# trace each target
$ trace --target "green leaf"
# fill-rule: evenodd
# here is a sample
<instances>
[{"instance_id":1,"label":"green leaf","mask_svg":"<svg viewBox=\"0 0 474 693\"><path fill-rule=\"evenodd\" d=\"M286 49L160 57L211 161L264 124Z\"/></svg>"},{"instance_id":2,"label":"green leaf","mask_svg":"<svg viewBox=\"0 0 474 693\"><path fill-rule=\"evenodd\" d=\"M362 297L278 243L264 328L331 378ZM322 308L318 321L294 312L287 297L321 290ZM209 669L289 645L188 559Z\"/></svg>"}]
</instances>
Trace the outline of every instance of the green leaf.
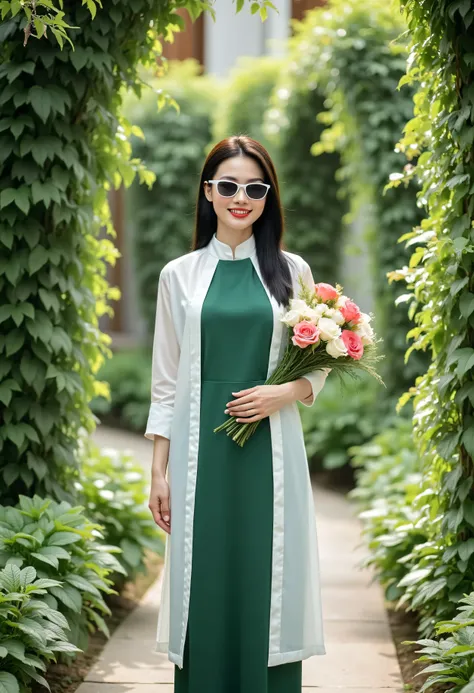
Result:
<instances>
[{"instance_id":1,"label":"green leaf","mask_svg":"<svg viewBox=\"0 0 474 693\"><path fill-rule=\"evenodd\" d=\"M8 357L12 355L18 351L23 345L25 338L25 334L24 330L20 329L16 329L10 331L7 335L5 342L6 349L6 353Z\"/></svg>"},{"instance_id":2,"label":"green leaf","mask_svg":"<svg viewBox=\"0 0 474 693\"><path fill-rule=\"evenodd\" d=\"M471 426L464 431L461 440L464 446L471 457L474 457L474 426Z\"/></svg>"},{"instance_id":3,"label":"green leaf","mask_svg":"<svg viewBox=\"0 0 474 693\"><path fill-rule=\"evenodd\" d=\"M19 640L15 639L8 639L3 642L3 645L7 651L12 657L21 661L24 661L24 656L25 644Z\"/></svg>"},{"instance_id":4,"label":"green leaf","mask_svg":"<svg viewBox=\"0 0 474 693\"><path fill-rule=\"evenodd\" d=\"M35 27L37 38L41 38L43 35L46 29L46 27L41 18L37 17L35 17L33 21Z\"/></svg>"},{"instance_id":5,"label":"green leaf","mask_svg":"<svg viewBox=\"0 0 474 693\"><path fill-rule=\"evenodd\" d=\"M96 6L94 0L87 0L87 6L91 14L93 20L95 18L96 14Z\"/></svg>"},{"instance_id":6,"label":"green leaf","mask_svg":"<svg viewBox=\"0 0 474 693\"><path fill-rule=\"evenodd\" d=\"M49 546L62 546L67 545L81 541L81 536L73 532L61 531L62 532L57 532L48 537L47 542Z\"/></svg>"},{"instance_id":7,"label":"green leaf","mask_svg":"<svg viewBox=\"0 0 474 693\"><path fill-rule=\"evenodd\" d=\"M31 87L28 93L28 101L41 119L42 119L45 123L51 111L51 98L49 92L45 89L36 85Z\"/></svg>"},{"instance_id":8,"label":"green leaf","mask_svg":"<svg viewBox=\"0 0 474 693\"><path fill-rule=\"evenodd\" d=\"M32 358L28 352L25 352L20 363L20 371L27 384L31 385L38 373L38 361Z\"/></svg>"},{"instance_id":9,"label":"green leaf","mask_svg":"<svg viewBox=\"0 0 474 693\"><path fill-rule=\"evenodd\" d=\"M464 541L460 544L458 549L458 553L461 559L462 560L467 561L474 552L474 538L469 538L468 540Z\"/></svg>"},{"instance_id":10,"label":"green leaf","mask_svg":"<svg viewBox=\"0 0 474 693\"><path fill-rule=\"evenodd\" d=\"M401 579L397 584L398 587L402 587L411 586L420 582L428 577L432 572L431 568L420 568L422 569L417 569L410 572Z\"/></svg>"},{"instance_id":11,"label":"green leaf","mask_svg":"<svg viewBox=\"0 0 474 693\"><path fill-rule=\"evenodd\" d=\"M75 612L80 614L82 607L82 597L80 591L71 586L63 586L61 587L53 587L49 589L50 593L69 608Z\"/></svg>"},{"instance_id":12,"label":"green leaf","mask_svg":"<svg viewBox=\"0 0 474 693\"><path fill-rule=\"evenodd\" d=\"M30 274L33 274L43 267L49 259L49 254L45 248L41 246L37 246L31 253L28 259L28 267Z\"/></svg>"},{"instance_id":13,"label":"green leaf","mask_svg":"<svg viewBox=\"0 0 474 693\"><path fill-rule=\"evenodd\" d=\"M75 50L70 56L70 60L72 64L78 73L87 63L89 56L87 50L79 46L76 46Z\"/></svg>"},{"instance_id":14,"label":"green leaf","mask_svg":"<svg viewBox=\"0 0 474 693\"><path fill-rule=\"evenodd\" d=\"M28 214L30 207L29 193L29 189L27 186L23 186L15 191L15 202L18 208L26 214Z\"/></svg>"},{"instance_id":15,"label":"green leaf","mask_svg":"<svg viewBox=\"0 0 474 693\"><path fill-rule=\"evenodd\" d=\"M70 552L63 548L59 546L42 546L39 552L42 556L46 556L50 557L54 556L55 558L60 559L70 560L71 556Z\"/></svg>"},{"instance_id":16,"label":"green leaf","mask_svg":"<svg viewBox=\"0 0 474 693\"><path fill-rule=\"evenodd\" d=\"M456 372L459 378L461 377L474 366L474 350L468 346L464 348L458 349L453 353L452 358L457 360L457 365Z\"/></svg>"},{"instance_id":17,"label":"green leaf","mask_svg":"<svg viewBox=\"0 0 474 693\"><path fill-rule=\"evenodd\" d=\"M72 573L66 577L66 581L78 589L84 592L88 592L95 595L95 596L100 597L101 595L100 591L96 587L83 577L76 574Z\"/></svg>"},{"instance_id":18,"label":"green leaf","mask_svg":"<svg viewBox=\"0 0 474 693\"><path fill-rule=\"evenodd\" d=\"M12 674L4 671L0 671L0 693L20 693L19 683L16 677Z\"/></svg>"},{"instance_id":19,"label":"green leaf","mask_svg":"<svg viewBox=\"0 0 474 693\"><path fill-rule=\"evenodd\" d=\"M15 201L16 189L12 188L7 188L0 193L0 209L4 208L10 204Z\"/></svg>"},{"instance_id":20,"label":"green leaf","mask_svg":"<svg viewBox=\"0 0 474 693\"><path fill-rule=\"evenodd\" d=\"M37 552L33 552L32 551L31 556L36 558L42 562L43 562L51 566L57 570L59 566L58 559L53 556L44 555L41 553Z\"/></svg>"},{"instance_id":21,"label":"green leaf","mask_svg":"<svg viewBox=\"0 0 474 693\"><path fill-rule=\"evenodd\" d=\"M138 567L142 559L142 551L139 545L135 542L127 538L121 539L120 546L123 551L123 555L126 561L134 568Z\"/></svg>"}]
</instances>

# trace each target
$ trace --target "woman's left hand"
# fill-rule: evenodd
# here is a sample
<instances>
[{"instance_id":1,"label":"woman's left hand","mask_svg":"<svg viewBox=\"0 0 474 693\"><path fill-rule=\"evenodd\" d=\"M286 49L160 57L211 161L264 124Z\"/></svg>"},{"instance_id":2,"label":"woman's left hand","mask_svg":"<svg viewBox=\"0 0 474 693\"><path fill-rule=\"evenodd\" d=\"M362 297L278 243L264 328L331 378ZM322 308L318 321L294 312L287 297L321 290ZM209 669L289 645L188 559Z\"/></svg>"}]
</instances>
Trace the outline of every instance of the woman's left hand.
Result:
<instances>
[{"instance_id":1,"label":"woman's left hand","mask_svg":"<svg viewBox=\"0 0 474 693\"><path fill-rule=\"evenodd\" d=\"M286 383L279 385L260 385L232 393L237 399L228 402L224 413L236 417L237 422L246 423L250 423L258 421L268 416L277 411L285 405L294 400L289 387L290 383Z\"/></svg>"}]
</instances>

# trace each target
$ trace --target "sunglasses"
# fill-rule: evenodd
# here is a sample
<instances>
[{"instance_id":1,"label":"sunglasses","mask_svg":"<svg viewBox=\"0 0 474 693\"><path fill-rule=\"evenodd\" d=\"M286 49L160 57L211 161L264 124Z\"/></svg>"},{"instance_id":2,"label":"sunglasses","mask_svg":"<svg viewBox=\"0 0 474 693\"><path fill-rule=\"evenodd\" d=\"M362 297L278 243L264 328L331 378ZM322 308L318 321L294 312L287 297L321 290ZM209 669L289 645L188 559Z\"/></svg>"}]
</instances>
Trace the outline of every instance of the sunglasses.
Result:
<instances>
[{"instance_id":1,"label":"sunglasses","mask_svg":"<svg viewBox=\"0 0 474 693\"><path fill-rule=\"evenodd\" d=\"M241 188L243 188L247 197L252 200L260 200L265 198L271 186L269 184L261 183L253 183L241 184L225 179L218 180L212 180L204 181L210 184L216 184L217 193L223 197L234 197Z\"/></svg>"}]
</instances>

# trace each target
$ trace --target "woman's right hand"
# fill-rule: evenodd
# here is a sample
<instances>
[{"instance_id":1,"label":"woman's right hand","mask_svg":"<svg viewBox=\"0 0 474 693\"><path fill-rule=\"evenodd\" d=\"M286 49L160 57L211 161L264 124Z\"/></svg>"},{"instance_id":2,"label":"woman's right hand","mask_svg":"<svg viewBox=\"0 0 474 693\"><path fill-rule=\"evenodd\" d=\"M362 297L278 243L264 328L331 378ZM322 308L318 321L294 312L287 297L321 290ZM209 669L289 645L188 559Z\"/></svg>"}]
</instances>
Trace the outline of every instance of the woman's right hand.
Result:
<instances>
[{"instance_id":1,"label":"woman's right hand","mask_svg":"<svg viewBox=\"0 0 474 693\"><path fill-rule=\"evenodd\" d=\"M169 490L169 484L163 476L162 478L152 478L150 496L148 507L149 507L152 513L155 523L161 527L166 532L170 535L171 528L170 489Z\"/></svg>"}]
</instances>

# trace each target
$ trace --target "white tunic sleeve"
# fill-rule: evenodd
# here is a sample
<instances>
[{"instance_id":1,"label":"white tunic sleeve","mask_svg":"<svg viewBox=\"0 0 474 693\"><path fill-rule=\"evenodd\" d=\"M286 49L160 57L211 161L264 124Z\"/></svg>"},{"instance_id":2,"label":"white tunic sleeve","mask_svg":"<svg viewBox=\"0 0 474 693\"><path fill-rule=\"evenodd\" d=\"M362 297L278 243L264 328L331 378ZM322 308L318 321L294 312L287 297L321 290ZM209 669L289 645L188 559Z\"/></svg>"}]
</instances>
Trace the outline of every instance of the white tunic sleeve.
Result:
<instances>
[{"instance_id":1,"label":"white tunic sleeve","mask_svg":"<svg viewBox=\"0 0 474 693\"><path fill-rule=\"evenodd\" d=\"M151 403L146 429L145 437L153 440L155 434L169 439L173 412L177 377L180 353L180 349L172 317L171 309L169 275L165 266L160 273L158 287L152 358Z\"/></svg>"},{"instance_id":2,"label":"white tunic sleeve","mask_svg":"<svg viewBox=\"0 0 474 693\"><path fill-rule=\"evenodd\" d=\"M327 376L332 369L330 367L309 372L303 376L312 384L312 393L305 399L299 400L303 405L308 407L313 405L319 392L323 389ZM314 289L314 281L311 269L308 263L304 260L303 278L308 287L312 290Z\"/></svg>"}]
</instances>

